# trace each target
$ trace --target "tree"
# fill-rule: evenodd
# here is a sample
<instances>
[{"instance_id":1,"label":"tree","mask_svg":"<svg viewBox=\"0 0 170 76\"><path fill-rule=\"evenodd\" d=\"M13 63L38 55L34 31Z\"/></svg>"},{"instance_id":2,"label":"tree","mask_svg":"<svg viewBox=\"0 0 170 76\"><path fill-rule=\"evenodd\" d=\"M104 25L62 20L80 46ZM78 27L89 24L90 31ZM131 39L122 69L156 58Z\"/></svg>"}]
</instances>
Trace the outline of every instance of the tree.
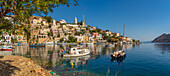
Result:
<instances>
[{"instance_id":1,"label":"tree","mask_svg":"<svg viewBox=\"0 0 170 76\"><path fill-rule=\"evenodd\" d=\"M0 18L1 18L6 15L9 14L18 15L19 17L17 18L26 18L34 14L40 15L43 14L47 15L49 12L53 12L53 9L51 8L58 7L61 5L67 5L68 7L70 6L70 2L72 1L68 0L1 0L0 3ZM75 3L74 4L76 7L78 4L77 0L74 0Z\"/></svg>"},{"instance_id":2,"label":"tree","mask_svg":"<svg viewBox=\"0 0 170 76\"><path fill-rule=\"evenodd\" d=\"M69 36L68 39L70 39L66 42L70 43L77 42L77 39L72 36Z\"/></svg>"},{"instance_id":3,"label":"tree","mask_svg":"<svg viewBox=\"0 0 170 76\"><path fill-rule=\"evenodd\" d=\"M71 3L71 0L0 0L0 22L1 20L0 25L1 26L5 26L5 28L6 28L10 27L9 30L11 27L8 25L2 25L1 23L4 23L3 20L4 22L3 18L7 16L12 18L13 22L13 24L17 24L25 28L22 30L25 32L27 36L27 40L29 40L30 36L29 38L30 35L31 37L29 27L31 26L29 21L31 16L34 14L39 15L39 16L46 15L50 12L53 12L53 9L52 8L58 7L62 5L67 5L69 7ZM78 4L77 0L74 0L74 5L77 6ZM49 21L51 17L46 17L47 19L47 21ZM0 28L0 29L4 29L4 28ZM15 31L14 29L13 34ZM21 28L16 28L19 29Z\"/></svg>"},{"instance_id":4,"label":"tree","mask_svg":"<svg viewBox=\"0 0 170 76\"><path fill-rule=\"evenodd\" d=\"M131 40L134 42L136 42L136 40L134 39Z\"/></svg>"},{"instance_id":5,"label":"tree","mask_svg":"<svg viewBox=\"0 0 170 76\"><path fill-rule=\"evenodd\" d=\"M37 27L36 25L36 30L39 29L38 25Z\"/></svg>"},{"instance_id":6,"label":"tree","mask_svg":"<svg viewBox=\"0 0 170 76\"><path fill-rule=\"evenodd\" d=\"M60 37L60 34L58 34L57 37Z\"/></svg>"},{"instance_id":7,"label":"tree","mask_svg":"<svg viewBox=\"0 0 170 76\"><path fill-rule=\"evenodd\" d=\"M4 18L0 18L0 29L4 29L8 30L12 29L13 25L9 20Z\"/></svg>"},{"instance_id":8,"label":"tree","mask_svg":"<svg viewBox=\"0 0 170 76\"><path fill-rule=\"evenodd\" d=\"M48 37L50 38L51 41L51 37L54 35L50 32L46 32L48 33Z\"/></svg>"},{"instance_id":9,"label":"tree","mask_svg":"<svg viewBox=\"0 0 170 76\"><path fill-rule=\"evenodd\" d=\"M64 38L60 38L60 41L63 42L64 40Z\"/></svg>"},{"instance_id":10,"label":"tree","mask_svg":"<svg viewBox=\"0 0 170 76\"><path fill-rule=\"evenodd\" d=\"M52 19L52 17L50 16L44 16L43 18L47 20L48 23L51 23Z\"/></svg>"}]
</instances>

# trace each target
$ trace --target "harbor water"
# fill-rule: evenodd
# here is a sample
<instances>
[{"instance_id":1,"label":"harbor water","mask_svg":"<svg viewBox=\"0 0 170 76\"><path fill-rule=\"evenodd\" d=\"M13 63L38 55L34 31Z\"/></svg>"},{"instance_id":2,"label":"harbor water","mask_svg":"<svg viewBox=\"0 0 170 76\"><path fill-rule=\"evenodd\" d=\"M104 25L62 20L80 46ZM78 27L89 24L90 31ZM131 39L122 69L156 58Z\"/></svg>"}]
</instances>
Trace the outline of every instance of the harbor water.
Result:
<instances>
[{"instance_id":1,"label":"harbor water","mask_svg":"<svg viewBox=\"0 0 170 76\"><path fill-rule=\"evenodd\" d=\"M123 47L118 45L113 47L108 47L104 44L98 44L88 45L88 47L91 51L90 55L79 57L69 58L65 58L61 57L61 49L66 49L72 45L48 45L44 48L31 48L27 46L17 46L15 47L15 51L0 51L1 56L2 55L15 55L27 57L33 60L33 62L37 64L42 66L45 69L50 70L61 76L70 76L74 75L83 76L170 76L170 44L166 43L146 43L137 45L133 44L124 44ZM126 53L126 57L119 59L116 60L111 58L110 54L114 52L115 50L119 50L123 48L124 49Z\"/></svg>"}]
</instances>

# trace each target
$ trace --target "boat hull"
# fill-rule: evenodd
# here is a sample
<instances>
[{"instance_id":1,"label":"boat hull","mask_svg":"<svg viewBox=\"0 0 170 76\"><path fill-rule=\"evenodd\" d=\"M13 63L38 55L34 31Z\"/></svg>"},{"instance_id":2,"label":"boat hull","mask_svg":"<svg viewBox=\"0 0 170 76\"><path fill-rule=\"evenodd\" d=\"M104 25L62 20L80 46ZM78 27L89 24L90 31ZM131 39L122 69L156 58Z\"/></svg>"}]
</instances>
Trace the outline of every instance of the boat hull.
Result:
<instances>
[{"instance_id":1,"label":"boat hull","mask_svg":"<svg viewBox=\"0 0 170 76\"><path fill-rule=\"evenodd\" d=\"M87 52L87 53L75 55L76 54L64 54L63 57L78 57L88 55L90 54L90 51Z\"/></svg>"},{"instance_id":2,"label":"boat hull","mask_svg":"<svg viewBox=\"0 0 170 76\"><path fill-rule=\"evenodd\" d=\"M14 49L1 49L1 51L12 51Z\"/></svg>"}]
</instances>

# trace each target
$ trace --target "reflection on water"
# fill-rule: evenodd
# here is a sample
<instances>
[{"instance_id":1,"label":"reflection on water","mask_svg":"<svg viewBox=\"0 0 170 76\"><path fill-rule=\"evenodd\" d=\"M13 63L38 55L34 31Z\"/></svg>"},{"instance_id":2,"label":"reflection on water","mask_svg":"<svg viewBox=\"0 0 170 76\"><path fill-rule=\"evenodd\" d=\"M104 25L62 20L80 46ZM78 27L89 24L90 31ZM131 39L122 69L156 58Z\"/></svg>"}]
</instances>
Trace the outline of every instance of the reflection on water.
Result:
<instances>
[{"instance_id":1,"label":"reflection on water","mask_svg":"<svg viewBox=\"0 0 170 76\"><path fill-rule=\"evenodd\" d=\"M110 67L105 68L104 66L108 66L108 63L112 63L111 64L114 62L110 62L110 60L116 62L116 63L120 63L124 61L125 59L125 57L120 59L115 60L113 59L111 60L110 54L116 50L119 50L123 47L118 45L117 45L114 47L105 47L105 44L96 44L92 45L88 45L88 47L91 51L91 54L86 56L80 57L69 58L65 58L61 57L61 49L67 50L68 48L72 46L73 45L49 45L44 48L31 48L27 46L16 46L15 51L12 52L13 55L17 55L27 57L32 59L34 63L41 65L44 68L48 70L53 70L51 71L55 72L60 75L99 75L97 74L104 75L106 75L107 72L108 75L108 68ZM131 44L127 44L125 45L124 45L123 49L127 50L132 48L133 45ZM106 73L100 74L100 71L105 72ZM103 68L102 70L98 68ZM0 54L3 54L1 51ZM10 53L9 56L11 53L10 51Z\"/></svg>"},{"instance_id":2,"label":"reflection on water","mask_svg":"<svg viewBox=\"0 0 170 76\"><path fill-rule=\"evenodd\" d=\"M170 44L166 43L168 44L164 44L158 43L160 44L155 44L155 47L161 50L162 52L161 51L162 54L169 53L170 53Z\"/></svg>"},{"instance_id":3,"label":"reflection on water","mask_svg":"<svg viewBox=\"0 0 170 76\"><path fill-rule=\"evenodd\" d=\"M118 58L113 58L112 57L111 62L116 62L120 63L124 61L126 57L126 54L125 56Z\"/></svg>"},{"instance_id":4,"label":"reflection on water","mask_svg":"<svg viewBox=\"0 0 170 76\"><path fill-rule=\"evenodd\" d=\"M74 46L72 45L51 45L44 48L31 48L27 46L17 46L15 47L15 51L11 52L5 51L0 51L1 56L2 55L10 55L12 54L31 58L34 62L35 63L40 65L44 68L48 70L53 70L51 71L55 72L61 76L70 76L74 75L81 76L146 76L144 75L151 76L170 76L169 72L170 68L170 61L169 63L170 57L170 44L147 43L143 43L145 44L139 45L127 44L122 46L118 45L115 45L115 47L108 47L107 48L105 44L100 44L88 45L88 47L91 51L90 55L85 56L81 57L65 58L61 57L61 49L67 50L68 48ZM111 59L110 54L116 50L119 50L123 48L126 52L126 57L118 59Z\"/></svg>"}]
</instances>

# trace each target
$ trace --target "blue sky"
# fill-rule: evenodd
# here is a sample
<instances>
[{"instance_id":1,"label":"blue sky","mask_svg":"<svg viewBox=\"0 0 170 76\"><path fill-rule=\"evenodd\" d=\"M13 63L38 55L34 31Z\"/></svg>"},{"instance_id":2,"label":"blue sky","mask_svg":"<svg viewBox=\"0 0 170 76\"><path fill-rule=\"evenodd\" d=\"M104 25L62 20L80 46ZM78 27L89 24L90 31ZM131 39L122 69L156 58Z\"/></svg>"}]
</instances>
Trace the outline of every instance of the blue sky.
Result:
<instances>
[{"instance_id":1,"label":"blue sky","mask_svg":"<svg viewBox=\"0 0 170 76\"><path fill-rule=\"evenodd\" d=\"M142 41L150 41L157 37L158 36L164 33L170 33L170 0L80 0L78 1L79 5L78 6L74 6L73 4L69 7L65 6L61 6L58 8L54 8L54 9L53 13L49 13L49 17L50 16L56 20L64 19L68 22L74 22L74 19L75 15L78 19L78 21L84 20L83 19L83 13L85 16L86 24L89 25L93 26L97 26L102 29L105 30L109 30L112 32L118 32L122 34L124 24L126 25L125 36L132 37L130 38L138 39Z\"/></svg>"}]
</instances>

